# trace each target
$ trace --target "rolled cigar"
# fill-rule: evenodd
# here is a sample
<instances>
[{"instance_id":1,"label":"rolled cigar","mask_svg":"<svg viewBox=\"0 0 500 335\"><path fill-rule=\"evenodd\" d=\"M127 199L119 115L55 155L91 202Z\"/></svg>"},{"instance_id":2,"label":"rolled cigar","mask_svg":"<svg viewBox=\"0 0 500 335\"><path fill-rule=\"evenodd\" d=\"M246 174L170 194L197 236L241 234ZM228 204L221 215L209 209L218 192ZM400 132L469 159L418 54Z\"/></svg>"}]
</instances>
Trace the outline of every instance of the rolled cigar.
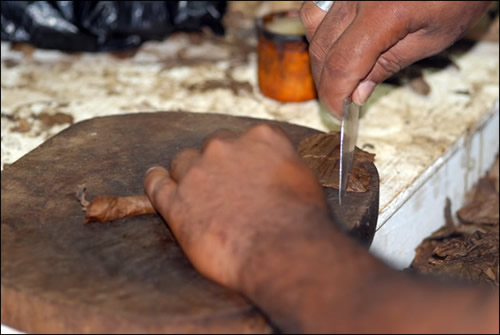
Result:
<instances>
[{"instance_id":1,"label":"rolled cigar","mask_svg":"<svg viewBox=\"0 0 500 335\"><path fill-rule=\"evenodd\" d=\"M90 204L85 198L85 186L79 185L77 191L77 197L79 200L83 210L85 211L85 219L83 223L86 224L90 222L109 222L123 218L156 213L156 211L145 194L121 197L117 197L106 195L97 196Z\"/></svg>"}]
</instances>

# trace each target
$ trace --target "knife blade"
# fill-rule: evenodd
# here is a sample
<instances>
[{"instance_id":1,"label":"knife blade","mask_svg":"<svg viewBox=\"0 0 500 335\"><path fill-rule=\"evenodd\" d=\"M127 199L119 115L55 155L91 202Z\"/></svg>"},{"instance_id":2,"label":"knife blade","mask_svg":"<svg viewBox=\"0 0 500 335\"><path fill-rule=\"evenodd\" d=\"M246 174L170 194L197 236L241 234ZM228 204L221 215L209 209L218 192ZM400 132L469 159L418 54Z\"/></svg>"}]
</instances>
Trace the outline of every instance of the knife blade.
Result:
<instances>
[{"instance_id":1,"label":"knife blade","mask_svg":"<svg viewBox=\"0 0 500 335\"><path fill-rule=\"evenodd\" d=\"M313 1L319 8L326 12L330 11L329 10L332 6L334 2L335 1Z\"/></svg>"},{"instance_id":2,"label":"knife blade","mask_svg":"<svg viewBox=\"0 0 500 335\"><path fill-rule=\"evenodd\" d=\"M339 201L339 206L342 207L342 202L347 186L352 165L354 149L357 141L360 107L352 102L353 101L349 98L344 101L342 121L341 122L340 160L339 177L339 191L338 195ZM319 8L328 13L334 2L335 1L313 1Z\"/></svg>"},{"instance_id":3,"label":"knife blade","mask_svg":"<svg viewBox=\"0 0 500 335\"><path fill-rule=\"evenodd\" d=\"M339 199L339 205L342 206L342 202L347 186L352 165L354 151L357 139L359 119L360 106L352 102L353 101L349 98L344 101L343 109L343 113L341 125L340 154L339 183L339 191L338 195Z\"/></svg>"}]
</instances>

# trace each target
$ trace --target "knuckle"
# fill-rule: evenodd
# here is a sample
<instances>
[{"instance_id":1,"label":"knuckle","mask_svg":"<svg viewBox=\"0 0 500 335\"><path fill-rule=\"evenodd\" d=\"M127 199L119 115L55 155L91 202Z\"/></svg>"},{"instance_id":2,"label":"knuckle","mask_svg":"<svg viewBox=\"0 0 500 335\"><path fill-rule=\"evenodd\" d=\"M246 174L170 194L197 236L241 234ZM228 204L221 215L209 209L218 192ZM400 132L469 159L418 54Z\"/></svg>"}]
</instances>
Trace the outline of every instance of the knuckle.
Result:
<instances>
[{"instance_id":1,"label":"knuckle","mask_svg":"<svg viewBox=\"0 0 500 335\"><path fill-rule=\"evenodd\" d=\"M197 151L193 149L186 149L176 155L172 160L170 165L171 169L175 170L179 168L183 168L188 162L192 160L197 156L199 155Z\"/></svg>"},{"instance_id":2,"label":"knuckle","mask_svg":"<svg viewBox=\"0 0 500 335\"><path fill-rule=\"evenodd\" d=\"M174 156L170 163L170 169L173 170L177 169L178 168L181 161L181 157L183 156L183 152L180 153Z\"/></svg>"},{"instance_id":3,"label":"knuckle","mask_svg":"<svg viewBox=\"0 0 500 335\"><path fill-rule=\"evenodd\" d=\"M338 78L344 78L348 76L353 73L349 69L349 65L350 63L348 58L347 60L347 56L345 53L341 53L336 52L336 53L331 55L324 63L324 70L328 76L333 79Z\"/></svg>"},{"instance_id":4,"label":"knuckle","mask_svg":"<svg viewBox=\"0 0 500 335\"><path fill-rule=\"evenodd\" d=\"M370 1L369 6L362 7L361 11L364 17L374 22L380 22L383 18L386 27L402 25L406 24L407 22L413 15L411 15L412 5L394 3L389 5L387 3L371 2Z\"/></svg>"},{"instance_id":5,"label":"knuckle","mask_svg":"<svg viewBox=\"0 0 500 335\"><path fill-rule=\"evenodd\" d=\"M204 151L206 155L210 156L214 155L219 156L219 155L227 153L229 149L230 145L228 142L223 139L215 137L215 138L210 139L206 146L205 151Z\"/></svg>"},{"instance_id":6,"label":"knuckle","mask_svg":"<svg viewBox=\"0 0 500 335\"><path fill-rule=\"evenodd\" d=\"M311 41L309 48L309 53L311 60L312 63L322 63L326 56L326 52L322 42L316 38Z\"/></svg>"},{"instance_id":7,"label":"knuckle","mask_svg":"<svg viewBox=\"0 0 500 335\"><path fill-rule=\"evenodd\" d=\"M280 150L287 151L292 150L290 151L295 151L292 141L288 135L284 130L277 126L269 124L261 124L254 127L249 131L248 136L254 138L270 143L273 143L278 146Z\"/></svg>"},{"instance_id":8,"label":"knuckle","mask_svg":"<svg viewBox=\"0 0 500 335\"><path fill-rule=\"evenodd\" d=\"M268 124L260 124L255 126L249 131L249 135L253 137L253 136L265 139L268 139L273 137L276 136L276 129L272 126Z\"/></svg>"},{"instance_id":9,"label":"knuckle","mask_svg":"<svg viewBox=\"0 0 500 335\"><path fill-rule=\"evenodd\" d=\"M382 56L378 59L378 63L382 69L384 71L391 75L396 73L400 71L403 68L401 60L395 55L393 53L389 53L387 54Z\"/></svg>"},{"instance_id":10,"label":"knuckle","mask_svg":"<svg viewBox=\"0 0 500 335\"><path fill-rule=\"evenodd\" d=\"M194 185L198 184L205 179L206 179L206 169L202 168L200 164L193 164L186 173L182 181L181 182L182 186L185 186L188 184L194 183ZM196 189L196 187L188 187L188 189ZM182 188L184 191L184 187Z\"/></svg>"},{"instance_id":11,"label":"knuckle","mask_svg":"<svg viewBox=\"0 0 500 335\"><path fill-rule=\"evenodd\" d=\"M408 20L409 16L407 12L407 6L391 6L388 13L389 17L394 25L402 26L406 24Z\"/></svg>"}]
</instances>

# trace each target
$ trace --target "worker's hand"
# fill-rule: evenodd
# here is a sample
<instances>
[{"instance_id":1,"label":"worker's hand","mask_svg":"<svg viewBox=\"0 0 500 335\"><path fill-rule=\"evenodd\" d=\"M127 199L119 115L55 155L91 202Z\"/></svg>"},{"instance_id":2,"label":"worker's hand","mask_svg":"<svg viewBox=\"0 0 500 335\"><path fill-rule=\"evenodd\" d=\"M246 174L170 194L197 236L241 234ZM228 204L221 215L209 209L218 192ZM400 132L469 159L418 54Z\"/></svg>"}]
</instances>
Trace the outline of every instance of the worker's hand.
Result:
<instances>
[{"instance_id":1,"label":"worker's hand","mask_svg":"<svg viewBox=\"0 0 500 335\"><path fill-rule=\"evenodd\" d=\"M338 117L342 114L342 102L352 94L353 101L360 105L365 103L377 84L414 62L437 53L448 47L478 19L488 6L489 1L428 1L424 2L390 1L336 1L327 13L320 9L311 1L305 1L300 11L301 20L305 26L310 44L309 49L313 75L320 98Z\"/></svg>"},{"instance_id":2,"label":"worker's hand","mask_svg":"<svg viewBox=\"0 0 500 335\"><path fill-rule=\"evenodd\" d=\"M170 174L165 168L156 167L149 170L145 178L145 190L153 205L168 223L178 242L193 265L208 278L234 289L240 289L240 272L250 255L264 255L278 239L301 236L305 230L316 230L312 219L321 215L328 217L327 205L321 188L310 169L301 161L289 139L280 129L265 125L257 125L239 137L230 131L217 132L206 140L201 152L191 149L180 152L171 162Z\"/></svg>"}]
</instances>

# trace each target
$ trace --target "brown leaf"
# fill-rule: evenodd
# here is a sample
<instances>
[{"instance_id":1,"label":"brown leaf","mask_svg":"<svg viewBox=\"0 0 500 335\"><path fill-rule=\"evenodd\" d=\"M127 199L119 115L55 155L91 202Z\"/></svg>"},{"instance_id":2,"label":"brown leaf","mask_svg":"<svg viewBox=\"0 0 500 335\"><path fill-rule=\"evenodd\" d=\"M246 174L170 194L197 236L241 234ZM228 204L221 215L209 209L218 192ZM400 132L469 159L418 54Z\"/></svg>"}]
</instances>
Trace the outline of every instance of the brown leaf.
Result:
<instances>
[{"instance_id":1,"label":"brown leaf","mask_svg":"<svg viewBox=\"0 0 500 335\"><path fill-rule=\"evenodd\" d=\"M448 198L444 209L446 225L434 233L428 238L423 241L416 251L416 255L409 270L424 273L433 273L448 277L475 282L485 282L498 287L499 271L499 255L498 194L494 186L494 176L489 175L479 181L475 188L469 192L471 201L458 211L459 220L466 223L456 225L451 214L451 204Z\"/></svg>"},{"instance_id":2,"label":"brown leaf","mask_svg":"<svg viewBox=\"0 0 500 335\"><path fill-rule=\"evenodd\" d=\"M423 76L420 76L410 81L409 85L415 92L421 95L427 96L430 93L431 89L429 85L426 81Z\"/></svg>"},{"instance_id":3,"label":"brown leaf","mask_svg":"<svg viewBox=\"0 0 500 335\"><path fill-rule=\"evenodd\" d=\"M309 167L313 170L322 186L334 188L338 189L339 181L340 138L340 133L330 133L326 134L316 134L308 137L301 141L298 148L298 153ZM356 148L353 157L353 166L349 176L349 181L347 187L347 192L366 192L370 183L370 174L361 166L365 162L373 163L375 155Z\"/></svg>"},{"instance_id":4,"label":"brown leaf","mask_svg":"<svg viewBox=\"0 0 500 335\"><path fill-rule=\"evenodd\" d=\"M494 186L495 189L498 194L499 190L499 158L497 154L497 157L494 163L488 173L488 177Z\"/></svg>"},{"instance_id":5,"label":"brown leaf","mask_svg":"<svg viewBox=\"0 0 500 335\"><path fill-rule=\"evenodd\" d=\"M65 124L67 123L72 124L73 122L73 116L65 113L59 112L54 113L56 114L50 114L46 112L41 112L40 114L36 115L34 115L35 118L41 121L44 125L44 126L49 127L60 124Z\"/></svg>"},{"instance_id":6,"label":"brown leaf","mask_svg":"<svg viewBox=\"0 0 500 335\"><path fill-rule=\"evenodd\" d=\"M495 198L490 198L485 200L475 201L467 205L458 211L458 215L461 220L466 223L471 224L479 224L498 225L499 221L499 201L498 196Z\"/></svg>"},{"instance_id":7,"label":"brown leaf","mask_svg":"<svg viewBox=\"0 0 500 335\"><path fill-rule=\"evenodd\" d=\"M156 213L156 211L149 200L149 198L144 194L132 196L120 197L116 197L105 195L98 195L90 204L85 198L85 185L78 185L76 189L76 197L79 201L85 214L84 224L92 222L108 222L117 220L123 218Z\"/></svg>"},{"instance_id":8,"label":"brown leaf","mask_svg":"<svg viewBox=\"0 0 500 335\"><path fill-rule=\"evenodd\" d=\"M475 282L486 282L498 287L499 238L497 232L492 232L482 233L477 231L473 234L457 236L450 240L438 240L426 239L417 249L416 256L411 265L411 268L421 273L435 273L447 277Z\"/></svg>"},{"instance_id":9,"label":"brown leaf","mask_svg":"<svg viewBox=\"0 0 500 335\"><path fill-rule=\"evenodd\" d=\"M24 118L20 118L18 121L18 122L17 126L11 128L11 131L15 132L24 133L25 133L31 130L31 124Z\"/></svg>"}]
</instances>

